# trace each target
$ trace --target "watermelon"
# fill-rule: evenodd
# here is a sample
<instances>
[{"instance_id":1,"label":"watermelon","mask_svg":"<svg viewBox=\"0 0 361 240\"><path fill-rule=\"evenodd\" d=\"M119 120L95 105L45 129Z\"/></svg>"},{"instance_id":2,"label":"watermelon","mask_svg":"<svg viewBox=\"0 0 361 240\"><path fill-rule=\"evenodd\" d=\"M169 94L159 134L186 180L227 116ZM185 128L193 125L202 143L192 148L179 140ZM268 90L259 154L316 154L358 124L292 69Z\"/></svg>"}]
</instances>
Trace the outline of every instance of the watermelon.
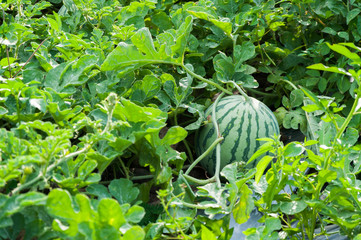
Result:
<instances>
[{"instance_id":1,"label":"watermelon","mask_svg":"<svg viewBox=\"0 0 361 240\"><path fill-rule=\"evenodd\" d=\"M226 165L236 161L242 161L247 162L256 151L262 143L257 138L272 137L280 132L276 118L270 109L266 105L254 98L250 97L247 98L240 95L232 95L223 98L219 101L216 110L216 115L220 130L220 133L224 138L221 144L221 169ZM199 156L208 149L210 145L216 140L216 134L213 123L209 122L204 126L200 128L196 134L195 144L196 154ZM207 171L210 175L214 175L216 163L216 149L206 156L200 163ZM206 110L206 117L212 114L213 105ZM256 166L257 161L253 161L245 167L251 168Z\"/></svg>"}]
</instances>

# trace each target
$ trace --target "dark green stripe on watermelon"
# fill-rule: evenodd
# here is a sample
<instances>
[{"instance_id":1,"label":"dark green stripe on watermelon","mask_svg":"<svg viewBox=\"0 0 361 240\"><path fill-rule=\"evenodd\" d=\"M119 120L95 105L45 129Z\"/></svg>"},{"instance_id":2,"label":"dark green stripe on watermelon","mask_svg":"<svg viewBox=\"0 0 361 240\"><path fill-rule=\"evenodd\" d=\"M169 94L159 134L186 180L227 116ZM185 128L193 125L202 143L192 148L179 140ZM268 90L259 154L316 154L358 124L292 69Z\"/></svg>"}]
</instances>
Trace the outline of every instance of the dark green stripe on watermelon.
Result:
<instances>
[{"instance_id":1,"label":"dark green stripe on watermelon","mask_svg":"<svg viewBox=\"0 0 361 240\"><path fill-rule=\"evenodd\" d=\"M235 143L231 151L232 157L230 160L230 162L235 161L236 159L235 155L236 155L239 145L239 143L242 139L241 138L237 138L236 140L235 138ZM245 116L246 113L244 111L240 119L240 123L244 122ZM237 132L241 132L242 130L242 126L244 125L239 124L239 129L238 127ZM235 117L234 119L236 119Z\"/></svg>"}]
</instances>

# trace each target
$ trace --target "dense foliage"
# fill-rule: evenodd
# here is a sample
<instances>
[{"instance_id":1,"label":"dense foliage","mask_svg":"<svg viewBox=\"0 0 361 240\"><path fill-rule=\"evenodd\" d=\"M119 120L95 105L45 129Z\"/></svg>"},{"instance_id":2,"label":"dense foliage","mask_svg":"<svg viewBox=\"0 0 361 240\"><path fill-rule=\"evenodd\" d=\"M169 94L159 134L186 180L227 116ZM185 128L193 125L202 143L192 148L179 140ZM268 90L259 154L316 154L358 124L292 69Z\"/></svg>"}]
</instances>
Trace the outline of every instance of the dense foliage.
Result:
<instances>
[{"instance_id":1,"label":"dense foliage","mask_svg":"<svg viewBox=\"0 0 361 240\"><path fill-rule=\"evenodd\" d=\"M361 171L360 137L361 125L361 62L359 45L361 38L361 2L354 0L283 0L279 1L241 0L201 0L197 1L153 0L132 1L112 0L5 0L0 2L0 75L0 239L230 239L233 231L229 226L231 215L239 225L246 222L255 206L262 214L263 226L247 229L247 239L313 239L319 235L330 235L327 225L337 225L341 234L353 239L361 239L361 183L358 175ZM248 162L261 157L260 163L250 170L244 170L245 162L231 163L211 177L199 166L194 147L194 133L207 122L218 124L205 116L205 109L225 95L244 93L263 102L274 111L282 131L289 129L300 130L305 136L305 141L285 142L286 135L263 139L264 144ZM219 151L223 137L219 136L211 147Z\"/></svg>"}]
</instances>

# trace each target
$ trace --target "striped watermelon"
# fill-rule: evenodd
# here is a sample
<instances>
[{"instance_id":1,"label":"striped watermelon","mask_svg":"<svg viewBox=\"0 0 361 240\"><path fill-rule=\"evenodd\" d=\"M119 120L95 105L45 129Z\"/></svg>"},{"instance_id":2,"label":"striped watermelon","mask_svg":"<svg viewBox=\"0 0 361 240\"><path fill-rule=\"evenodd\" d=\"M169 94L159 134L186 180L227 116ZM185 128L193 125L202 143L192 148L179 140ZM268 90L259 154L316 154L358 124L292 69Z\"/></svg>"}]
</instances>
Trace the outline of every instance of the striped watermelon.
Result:
<instances>
[{"instance_id":1,"label":"striped watermelon","mask_svg":"<svg viewBox=\"0 0 361 240\"><path fill-rule=\"evenodd\" d=\"M254 98L250 97L246 100L245 96L237 95L233 95L222 98L219 102L216 108L216 117L220 128L220 132L224 139L221 145L221 169L228 164L237 161L242 161L247 162L250 157L254 154L261 144L261 142L255 139L266 137L272 137L276 134L279 134L279 127L276 119L273 113L266 105ZM216 140L216 135L213 123L210 122L201 128L196 135L196 154L199 156ZM201 165L206 168L210 175L214 175L216 162L215 149L201 161ZM206 116L211 115L213 106L210 106L206 112ZM254 161L246 167L254 167L258 161Z\"/></svg>"}]
</instances>

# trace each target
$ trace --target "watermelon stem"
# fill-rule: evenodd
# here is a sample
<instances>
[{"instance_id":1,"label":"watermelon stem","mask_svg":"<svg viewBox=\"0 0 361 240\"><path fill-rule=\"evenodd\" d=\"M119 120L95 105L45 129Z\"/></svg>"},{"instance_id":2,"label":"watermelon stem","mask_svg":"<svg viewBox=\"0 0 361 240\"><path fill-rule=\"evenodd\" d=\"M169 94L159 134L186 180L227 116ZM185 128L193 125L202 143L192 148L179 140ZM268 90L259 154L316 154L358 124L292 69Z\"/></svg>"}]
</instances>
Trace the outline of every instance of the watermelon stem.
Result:
<instances>
[{"instance_id":1,"label":"watermelon stem","mask_svg":"<svg viewBox=\"0 0 361 240\"><path fill-rule=\"evenodd\" d=\"M209 80L195 73L189 69L183 64L177 64L180 66L189 74L195 78L200 80L204 82L217 88L223 92L227 93L227 94L231 95L234 94L230 91L224 88L215 82Z\"/></svg>"},{"instance_id":2,"label":"watermelon stem","mask_svg":"<svg viewBox=\"0 0 361 240\"><path fill-rule=\"evenodd\" d=\"M214 125L214 126L216 133L217 138L221 138L222 136L220 133L219 126L217 122L216 112L216 108L220 100L225 94L223 91L217 98L213 105L212 112L212 122ZM221 187L221 184L219 176L220 174L221 156L221 147L219 142L216 147L216 164L215 175L216 181L218 186Z\"/></svg>"},{"instance_id":3,"label":"watermelon stem","mask_svg":"<svg viewBox=\"0 0 361 240\"><path fill-rule=\"evenodd\" d=\"M188 175L183 175L184 178L197 184L202 185L209 184L207 183L214 182L215 180L215 176L211 177L212 178L206 179L204 180L195 178Z\"/></svg>"},{"instance_id":4,"label":"watermelon stem","mask_svg":"<svg viewBox=\"0 0 361 240\"><path fill-rule=\"evenodd\" d=\"M279 94L264 92L260 91L253 88L247 88L248 91L258 95L273 97L277 97L278 95Z\"/></svg>"},{"instance_id":5,"label":"watermelon stem","mask_svg":"<svg viewBox=\"0 0 361 240\"><path fill-rule=\"evenodd\" d=\"M224 138L220 133L219 126L217 122L216 113L216 108L220 100L225 94L225 92L222 92L217 98L214 103L213 105L212 112L212 123L213 123L217 138L205 152L203 153L192 163L183 176L187 179L196 183L201 184L205 184L211 182L215 180L216 181L218 186L221 187L220 176L219 178L220 173L221 159L221 150L220 143ZM216 167L214 176L212 178L205 180L200 180L192 177L188 175L190 172L195 166L197 164L214 149L215 146L216 148Z\"/></svg>"},{"instance_id":6,"label":"watermelon stem","mask_svg":"<svg viewBox=\"0 0 361 240\"><path fill-rule=\"evenodd\" d=\"M288 80L283 79L280 81L282 81L288 84L293 88L294 88L294 90L300 89L296 87L293 83Z\"/></svg>"},{"instance_id":7,"label":"watermelon stem","mask_svg":"<svg viewBox=\"0 0 361 240\"><path fill-rule=\"evenodd\" d=\"M188 155L190 162L194 162L194 158L193 157L192 152L187 141L185 140L187 139L183 139L182 141L188 153ZM174 113L174 124L177 126L179 126L177 118L178 108L175 108Z\"/></svg>"},{"instance_id":8,"label":"watermelon stem","mask_svg":"<svg viewBox=\"0 0 361 240\"><path fill-rule=\"evenodd\" d=\"M172 191L171 194L173 198L173 199L177 199L178 201L182 203L182 205L189 208L200 209L204 209L204 210L209 208L209 206L205 205L201 206L203 205L194 204L186 202L181 199L179 199ZM171 202L170 200L169 202Z\"/></svg>"},{"instance_id":9,"label":"watermelon stem","mask_svg":"<svg viewBox=\"0 0 361 240\"><path fill-rule=\"evenodd\" d=\"M224 137L220 136L222 137L217 138L204 153L201 154L203 155L201 155L190 165L185 173L185 175L188 175L193 168L206 156L214 149L214 147L224 139Z\"/></svg>"},{"instance_id":10,"label":"watermelon stem","mask_svg":"<svg viewBox=\"0 0 361 240\"><path fill-rule=\"evenodd\" d=\"M246 100L249 100L250 98L241 88L238 84L233 81L230 81L230 83L232 83L237 89L241 95L245 97Z\"/></svg>"}]
</instances>

